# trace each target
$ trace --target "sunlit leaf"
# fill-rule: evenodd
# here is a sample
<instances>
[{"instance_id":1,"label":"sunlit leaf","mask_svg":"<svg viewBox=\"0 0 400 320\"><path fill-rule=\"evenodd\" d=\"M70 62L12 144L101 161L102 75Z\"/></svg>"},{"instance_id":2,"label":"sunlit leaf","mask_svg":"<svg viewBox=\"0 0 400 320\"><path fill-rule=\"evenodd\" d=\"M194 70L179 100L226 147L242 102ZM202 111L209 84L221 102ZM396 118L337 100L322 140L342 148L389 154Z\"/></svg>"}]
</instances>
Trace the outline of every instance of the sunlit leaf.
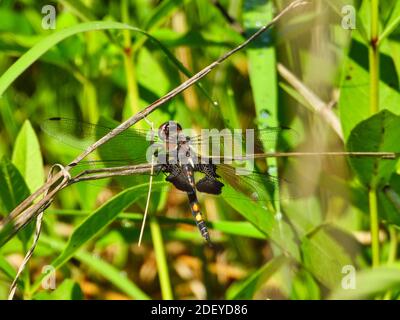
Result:
<instances>
[{"instance_id":1,"label":"sunlit leaf","mask_svg":"<svg viewBox=\"0 0 400 320\"><path fill-rule=\"evenodd\" d=\"M133 299L139 299L144 300L150 298L131 281L115 267L104 260L93 255L81 249L76 251L73 256L78 260L106 279L116 287ZM65 246L65 243L49 237L45 235L42 235L38 246L45 246L57 251L62 251ZM40 286L41 282L46 274L42 274L36 281L34 285L36 288Z\"/></svg>"},{"instance_id":2,"label":"sunlit leaf","mask_svg":"<svg viewBox=\"0 0 400 320\"><path fill-rule=\"evenodd\" d=\"M12 161L24 178L31 192L35 191L42 185L44 181L43 162L38 139L29 121L25 121L16 139L14 147Z\"/></svg>"},{"instance_id":3,"label":"sunlit leaf","mask_svg":"<svg viewBox=\"0 0 400 320\"><path fill-rule=\"evenodd\" d=\"M275 47L271 45L273 44L272 30L265 33L255 40L247 50L249 65L249 75L259 124L261 127L272 126L277 126L277 75L276 66ZM272 2L265 0L251 0L246 2L244 9L244 25L249 34L253 33L257 28L268 23L273 18Z\"/></svg>"},{"instance_id":4,"label":"sunlit leaf","mask_svg":"<svg viewBox=\"0 0 400 320\"><path fill-rule=\"evenodd\" d=\"M278 270L286 263L291 260L284 256L278 256L269 261L262 267L256 271L251 273L251 274L246 280L231 286L227 293L227 299L252 299L254 295L274 274Z\"/></svg>"},{"instance_id":5,"label":"sunlit leaf","mask_svg":"<svg viewBox=\"0 0 400 320\"><path fill-rule=\"evenodd\" d=\"M0 201L4 210L7 210L3 214L11 212L14 208L30 194L27 186L23 178L18 170L8 159L4 157L0 162Z\"/></svg>"},{"instance_id":6,"label":"sunlit leaf","mask_svg":"<svg viewBox=\"0 0 400 320\"><path fill-rule=\"evenodd\" d=\"M397 266L384 266L376 268L358 271L354 274L355 278L355 285L351 288L343 287L339 284L337 285L337 289L331 294L330 299L341 300L370 299L371 299L380 293L384 293L389 290L400 290L400 268Z\"/></svg>"},{"instance_id":7,"label":"sunlit leaf","mask_svg":"<svg viewBox=\"0 0 400 320\"><path fill-rule=\"evenodd\" d=\"M369 85L370 81L368 57L368 48L364 45L353 39L350 54L345 63L345 67L340 88L340 98L338 103L343 131L346 141L352 129L360 122L367 119L371 115L370 104L370 87ZM386 109L396 113L400 104L399 82L393 60L387 55L381 54L380 61L380 68L381 80L379 83L379 110Z\"/></svg>"},{"instance_id":8,"label":"sunlit leaf","mask_svg":"<svg viewBox=\"0 0 400 320\"><path fill-rule=\"evenodd\" d=\"M400 152L400 146L398 142L400 135L400 117L395 115L388 110L384 110L379 113L366 120L359 123L352 131L349 138L347 146L348 151L377 152ZM364 158L351 157L350 160L351 165L357 174L362 183L366 186L375 186L379 184L385 184L393 173L396 167L397 160L387 159L383 159L379 157L362 157Z\"/></svg>"},{"instance_id":9,"label":"sunlit leaf","mask_svg":"<svg viewBox=\"0 0 400 320\"><path fill-rule=\"evenodd\" d=\"M86 243L100 232L108 225L116 219L117 215L133 203L144 196L148 188L148 184L144 184L129 188L120 193L96 210L79 225L75 229L66 247L60 255L53 261L52 265L56 268L60 266L70 259L75 252ZM153 186L154 189L163 188L167 184L164 182L156 182Z\"/></svg>"},{"instance_id":10,"label":"sunlit leaf","mask_svg":"<svg viewBox=\"0 0 400 320\"><path fill-rule=\"evenodd\" d=\"M344 241L338 237L333 237L332 233L328 233L326 229L322 228L302 239L301 247L304 266L316 277L316 279L328 288L334 288L339 284L343 276L342 271L343 267L349 265L353 265L354 263L349 252L349 248L347 248L343 245L351 246L344 238Z\"/></svg>"},{"instance_id":11,"label":"sunlit leaf","mask_svg":"<svg viewBox=\"0 0 400 320\"><path fill-rule=\"evenodd\" d=\"M16 167L4 157L0 162L0 201L3 208L7 211L2 214L6 215L12 211L19 204L27 197L30 195L29 189L20 173ZM18 236L25 244L33 233L34 223L32 222L19 231ZM0 242L2 242L4 238L8 238L9 230L8 228L0 230L0 239L3 238ZM13 226L9 224L9 228Z\"/></svg>"}]
</instances>

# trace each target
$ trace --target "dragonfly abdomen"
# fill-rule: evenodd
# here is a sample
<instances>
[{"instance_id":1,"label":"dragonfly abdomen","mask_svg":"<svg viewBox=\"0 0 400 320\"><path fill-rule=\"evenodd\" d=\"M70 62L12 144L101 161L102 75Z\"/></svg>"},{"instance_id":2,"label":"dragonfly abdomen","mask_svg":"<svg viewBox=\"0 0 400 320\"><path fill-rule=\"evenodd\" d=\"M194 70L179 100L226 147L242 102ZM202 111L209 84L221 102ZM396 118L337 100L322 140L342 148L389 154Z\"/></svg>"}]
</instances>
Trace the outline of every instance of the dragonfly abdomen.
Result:
<instances>
[{"instance_id":1,"label":"dragonfly abdomen","mask_svg":"<svg viewBox=\"0 0 400 320\"><path fill-rule=\"evenodd\" d=\"M188 194L191 211L194 218L195 218L196 224L203 238L210 244L211 244L210 236L207 227L200 209L200 206L195 192L196 191L188 193Z\"/></svg>"}]
</instances>

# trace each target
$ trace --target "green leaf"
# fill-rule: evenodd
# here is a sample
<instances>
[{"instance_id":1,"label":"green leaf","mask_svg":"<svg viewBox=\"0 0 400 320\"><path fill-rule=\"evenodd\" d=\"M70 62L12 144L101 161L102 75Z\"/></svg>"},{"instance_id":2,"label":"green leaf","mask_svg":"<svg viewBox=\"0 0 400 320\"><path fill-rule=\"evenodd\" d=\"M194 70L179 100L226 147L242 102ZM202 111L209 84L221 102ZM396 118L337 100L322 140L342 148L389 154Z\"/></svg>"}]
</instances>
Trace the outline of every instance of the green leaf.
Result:
<instances>
[{"instance_id":1,"label":"green leaf","mask_svg":"<svg viewBox=\"0 0 400 320\"><path fill-rule=\"evenodd\" d=\"M9 280L13 280L15 278L16 274L16 272L13 266L4 258L3 254L0 254L0 270L1 270L3 274L7 276Z\"/></svg>"},{"instance_id":2,"label":"green leaf","mask_svg":"<svg viewBox=\"0 0 400 320\"><path fill-rule=\"evenodd\" d=\"M370 95L369 79L368 48L363 44L353 39L350 54L345 63L344 71L340 87L340 98L338 104L345 139L347 140L351 130L360 122L371 116L369 95ZM398 112L400 103L400 92L398 91L399 83L393 59L389 56L381 53L380 58L379 106L380 110L386 109L396 113Z\"/></svg>"},{"instance_id":3,"label":"green leaf","mask_svg":"<svg viewBox=\"0 0 400 320\"><path fill-rule=\"evenodd\" d=\"M239 236L256 238L257 239L264 239L265 235L261 232L254 226L248 222L240 221L212 221L212 228L227 234Z\"/></svg>"},{"instance_id":4,"label":"green leaf","mask_svg":"<svg viewBox=\"0 0 400 320\"><path fill-rule=\"evenodd\" d=\"M292 284L290 292L290 296L291 300L317 300L321 299L321 295L320 288L315 280L310 273L303 269L300 269L296 274L292 281Z\"/></svg>"},{"instance_id":5,"label":"green leaf","mask_svg":"<svg viewBox=\"0 0 400 320\"><path fill-rule=\"evenodd\" d=\"M300 257L298 247L295 241L294 235L289 225L283 220L277 220L275 214L259 203L244 199L242 194L237 193L235 197L224 198L227 204L239 213L256 228L275 243L282 249L291 255L295 259L299 261ZM226 184L224 187L225 191L233 192L232 188ZM224 193L223 191L222 197L224 197Z\"/></svg>"},{"instance_id":6,"label":"green leaf","mask_svg":"<svg viewBox=\"0 0 400 320\"><path fill-rule=\"evenodd\" d=\"M136 28L126 24L110 21L93 21L72 26L53 33L40 41L17 60L0 78L0 98L6 89L12 84L14 80L45 53L60 42L69 37L79 33L97 30L118 29L127 29L144 35L153 41L167 56L178 69L186 75L190 77L190 73L183 65L162 43L142 29ZM202 91L210 101L213 101L200 83L195 83Z\"/></svg>"},{"instance_id":7,"label":"green leaf","mask_svg":"<svg viewBox=\"0 0 400 320\"><path fill-rule=\"evenodd\" d=\"M221 221L214 221L209 223L211 228L222 232L228 234L259 239L265 239L265 235L250 223L245 221L230 221L225 220ZM91 213L87 210L64 210L60 209L56 210L49 209L45 212L52 215L56 214L59 216L65 215L66 216L87 216ZM178 219L180 218L173 218L162 216L158 216L157 219L162 224L177 224L182 223L190 225L193 225L193 218ZM120 220L125 219L131 220L134 222L141 222L143 219L143 214L139 213L127 213L123 212L116 218Z\"/></svg>"},{"instance_id":8,"label":"green leaf","mask_svg":"<svg viewBox=\"0 0 400 320\"><path fill-rule=\"evenodd\" d=\"M4 157L0 162L0 201L4 210L8 211L6 213L10 212L21 202L30 194L27 186L23 178L18 170L8 159Z\"/></svg>"},{"instance_id":9,"label":"green leaf","mask_svg":"<svg viewBox=\"0 0 400 320\"><path fill-rule=\"evenodd\" d=\"M400 43L399 41L389 40L389 41L384 44L386 45L382 45L381 48L386 49L390 52L390 56L392 57L395 67L397 75L400 75Z\"/></svg>"},{"instance_id":10,"label":"green leaf","mask_svg":"<svg viewBox=\"0 0 400 320\"><path fill-rule=\"evenodd\" d=\"M100 258L95 257L87 252L82 250L79 250L74 253L74 257L106 279L116 287L133 299L139 299L144 300L150 298L146 294L124 275L115 267ZM58 251L62 251L66 244L42 234L39 242L38 247L45 246ZM46 274L42 274L35 282L33 286L34 290L40 287L42 280Z\"/></svg>"},{"instance_id":11,"label":"green leaf","mask_svg":"<svg viewBox=\"0 0 400 320\"><path fill-rule=\"evenodd\" d=\"M52 265L57 268L69 260L78 249L94 237L108 225L115 220L118 214L145 195L148 189L148 184L144 184L136 186L127 189L115 196L99 208L96 210L79 225L72 234L66 247L60 255L53 261ZM155 182L153 185L153 190L161 189L168 184L165 182Z\"/></svg>"},{"instance_id":12,"label":"green leaf","mask_svg":"<svg viewBox=\"0 0 400 320\"><path fill-rule=\"evenodd\" d=\"M393 17L393 13L395 9L397 1L398 0L385 0L384 3L384 5L382 5L383 3L380 4L379 9L379 17L381 21L383 26L386 26Z\"/></svg>"},{"instance_id":13,"label":"green leaf","mask_svg":"<svg viewBox=\"0 0 400 320\"><path fill-rule=\"evenodd\" d=\"M370 7L369 2L365 1L361 1L359 7L356 11L357 15L356 16L356 29L362 38L363 42L367 44L369 42L371 26L371 18Z\"/></svg>"},{"instance_id":14,"label":"green leaf","mask_svg":"<svg viewBox=\"0 0 400 320\"><path fill-rule=\"evenodd\" d=\"M396 174L393 174L389 182L389 186L378 192L379 205L379 209L378 211L380 216L382 220L390 224L394 224L400 227L400 175Z\"/></svg>"},{"instance_id":15,"label":"green leaf","mask_svg":"<svg viewBox=\"0 0 400 320\"><path fill-rule=\"evenodd\" d=\"M353 152L357 151L370 152L400 152L400 146L399 142L400 132L400 117L395 115L387 110L383 110L370 118L358 124L352 131L349 138L347 146L347 150ZM365 157L361 158L351 157L350 160L351 165L362 183L366 186L375 186L387 183L391 176L395 170L397 161L390 159L384 159L377 157Z\"/></svg>"},{"instance_id":16,"label":"green leaf","mask_svg":"<svg viewBox=\"0 0 400 320\"><path fill-rule=\"evenodd\" d=\"M82 1L78 0L59 0L60 3L65 7L71 11L77 16L84 21L96 20L96 18L93 14L90 8L87 7Z\"/></svg>"},{"instance_id":17,"label":"green leaf","mask_svg":"<svg viewBox=\"0 0 400 320\"><path fill-rule=\"evenodd\" d=\"M269 261L262 267L258 270L254 272L244 281L238 284L236 283L229 288L227 292L227 299L231 300L234 299L252 299L255 293L272 277L274 273L278 270L286 263L291 260L283 255L280 256L276 257Z\"/></svg>"},{"instance_id":18,"label":"green leaf","mask_svg":"<svg viewBox=\"0 0 400 320\"><path fill-rule=\"evenodd\" d=\"M173 12L177 10L182 6L189 2L191 0L165 0L167 1L162 1L153 11L152 13L147 20L144 25L145 25L144 29L146 30L150 30L155 28L161 25L165 20L169 19Z\"/></svg>"},{"instance_id":19,"label":"green leaf","mask_svg":"<svg viewBox=\"0 0 400 320\"><path fill-rule=\"evenodd\" d=\"M276 62L275 49L272 45L272 34L269 30L255 40L247 50L247 54L249 63L249 73L251 86L259 125L263 127L268 126L277 126L277 81ZM268 0L247 0L244 6L244 23L245 29L252 33L261 26L267 24L273 17L273 2Z\"/></svg>"},{"instance_id":20,"label":"green leaf","mask_svg":"<svg viewBox=\"0 0 400 320\"><path fill-rule=\"evenodd\" d=\"M279 82L279 87L284 91L292 98L312 112L316 111L315 110L311 104L295 89L291 86L287 84L284 82Z\"/></svg>"},{"instance_id":21,"label":"green leaf","mask_svg":"<svg viewBox=\"0 0 400 320\"><path fill-rule=\"evenodd\" d=\"M109 29L128 29L135 30L137 29L124 24L113 22L97 21L99 22L93 22L85 23L61 30L54 33L40 41L23 55L0 77L0 97L11 83L33 63L49 50L61 41L69 37L78 33L96 30Z\"/></svg>"},{"instance_id":22,"label":"green leaf","mask_svg":"<svg viewBox=\"0 0 400 320\"><path fill-rule=\"evenodd\" d=\"M342 279L342 268L347 265L353 265L353 263L349 251L343 244L350 245L345 237L342 242L340 237L334 237L332 233L328 233L327 229L320 228L303 239L302 240L301 248L304 266L323 284L328 288L335 288Z\"/></svg>"},{"instance_id":23,"label":"green leaf","mask_svg":"<svg viewBox=\"0 0 400 320\"><path fill-rule=\"evenodd\" d=\"M376 295L387 292L389 290L400 290L400 268L397 264L396 266L389 266L379 267L372 269L357 271L354 289L345 289L338 285L336 290L331 294L330 299L341 300L370 299L374 298Z\"/></svg>"},{"instance_id":24,"label":"green leaf","mask_svg":"<svg viewBox=\"0 0 400 320\"><path fill-rule=\"evenodd\" d=\"M84 252L78 251L75 256L82 262L101 275L110 282L133 299L137 299L144 300L150 299L148 295L147 295L130 280L128 279L126 275L122 274L120 270L116 268L112 265L101 259L95 257L91 254Z\"/></svg>"},{"instance_id":25,"label":"green leaf","mask_svg":"<svg viewBox=\"0 0 400 320\"><path fill-rule=\"evenodd\" d=\"M43 291L36 294L33 298L35 300L83 300L83 293L78 283L70 279L66 279L52 292L45 292Z\"/></svg>"},{"instance_id":26,"label":"green leaf","mask_svg":"<svg viewBox=\"0 0 400 320\"><path fill-rule=\"evenodd\" d=\"M16 139L12 157L12 161L24 178L31 192L35 191L42 185L44 180L43 163L38 139L29 121L26 120L21 129Z\"/></svg>"},{"instance_id":27,"label":"green leaf","mask_svg":"<svg viewBox=\"0 0 400 320\"><path fill-rule=\"evenodd\" d=\"M137 72L137 78L139 83L145 88L153 92L158 96L161 96L168 92L170 86L169 77L165 74L163 69L158 60L154 57L150 51L145 48L138 53Z\"/></svg>"},{"instance_id":28,"label":"green leaf","mask_svg":"<svg viewBox=\"0 0 400 320\"><path fill-rule=\"evenodd\" d=\"M0 32L11 32L15 34L31 34L33 30L29 23L27 19L11 8L0 7L0 21L2 22L0 26Z\"/></svg>"},{"instance_id":29,"label":"green leaf","mask_svg":"<svg viewBox=\"0 0 400 320\"><path fill-rule=\"evenodd\" d=\"M379 41L382 42L386 37L390 36L391 33L397 29L400 24L400 2L396 0L394 7L395 8L392 8L390 17L385 26L383 31L379 37Z\"/></svg>"},{"instance_id":30,"label":"green leaf","mask_svg":"<svg viewBox=\"0 0 400 320\"><path fill-rule=\"evenodd\" d=\"M4 157L0 163L0 199L1 207L7 211L6 213L10 213L13 209L27 197L30 195L29 189L19 171L10 161L5 158ZM34 230L34 223L32 222L19 231L18 236L23 243L27 243ZM7 238L10 230L7 228L0 230L0 239ZM8 228L13 228L13 227L10 223Z\"/></svg>"}]
</instances>

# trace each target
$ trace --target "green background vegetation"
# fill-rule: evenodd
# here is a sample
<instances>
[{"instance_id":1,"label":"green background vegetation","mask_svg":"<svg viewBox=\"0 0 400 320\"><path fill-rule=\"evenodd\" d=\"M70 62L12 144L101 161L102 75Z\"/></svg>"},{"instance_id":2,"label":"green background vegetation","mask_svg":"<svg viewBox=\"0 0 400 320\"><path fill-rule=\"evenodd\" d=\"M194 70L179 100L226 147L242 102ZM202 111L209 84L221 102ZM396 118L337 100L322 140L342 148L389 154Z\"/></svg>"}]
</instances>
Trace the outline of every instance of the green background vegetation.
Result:
<instances>
[{"instance_id":1,"label":"green background vegetation","mask_svg":"<svg viewBox=\"0 0 400 320\"><path fill-rule=\"evenodd\" d=\"M165 183L157 180L150 208L150 219L141 248L137 244L148 185L147 180L105 181L102 186L85 183L74 185L60 192L44 216L43 229L37 248L18 284L17 298L32 299L211 299L338 299L366 298L397 299L400 295L400 266L397 261L398 229L400 222L400 181L396 160L330 156L292 157L267 162L289 185L280 190L282 200L264 204L240 198L201 197L201 205L208 220L215 249L206 248L191 218L187 198L164 189ZM25 198L43 184L50 166L55 163L67 164L80 152L46 135L39 128L45 119L57 115L96 123L101 117L121 122L160 97L237 45L267 22L286 5L288 1L244 0L165 0L161 1L139 0L107 1L61 0L53 3L57 9L56 30L43 30L41 9L47 1L1 0L0 6L0 214L3 218ZM288 14L278 26L232 57L201 81L201 87L195 85L147 117L156 127L172 118L187 128L262 128L280 125L289 126L297 132L295 141L282 141L276 149L307 152L342 151L383 151L400 152L400 83L400 1L354 0L356 30L343 29L343 1L314 0L306 7ZM32 223L0 248L0 298L5 299L17 269L32 241ZM49 264L56 269L56 290L42 289L43 271ZM349 274L343 266L355 266L357 276L355 290L344 290ZM134 126L145 130L149 125L142 121ZM258 163L258 170L265 172L265 163ZM119 194L113 187L118 184L124 188Z\"/></svg>"}]
</instances>

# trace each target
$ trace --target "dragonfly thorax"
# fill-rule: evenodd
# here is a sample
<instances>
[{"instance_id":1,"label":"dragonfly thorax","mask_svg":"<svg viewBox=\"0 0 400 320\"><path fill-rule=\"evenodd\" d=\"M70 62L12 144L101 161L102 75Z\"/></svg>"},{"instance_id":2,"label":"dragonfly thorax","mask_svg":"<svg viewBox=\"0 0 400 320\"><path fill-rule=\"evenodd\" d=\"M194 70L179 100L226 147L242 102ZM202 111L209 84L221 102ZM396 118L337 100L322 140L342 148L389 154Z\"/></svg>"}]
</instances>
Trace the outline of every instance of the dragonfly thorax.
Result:
<instances>
[{"instance_id":1,"label":"dragonfly thorax","mask_svg":"<svg viewBox=\"0 0 400 320\"><path fill-rule=\"evenodd\" d=\"M182 128L180 124L174 121L169 121L164 123L160 126L158 130L158 134L160 139L164 143L165 161L161 163L180 164L184 164L191 163L191 156L192 158L189 142L190 138L184 135Z\"/></svg>"}]
</instances>

